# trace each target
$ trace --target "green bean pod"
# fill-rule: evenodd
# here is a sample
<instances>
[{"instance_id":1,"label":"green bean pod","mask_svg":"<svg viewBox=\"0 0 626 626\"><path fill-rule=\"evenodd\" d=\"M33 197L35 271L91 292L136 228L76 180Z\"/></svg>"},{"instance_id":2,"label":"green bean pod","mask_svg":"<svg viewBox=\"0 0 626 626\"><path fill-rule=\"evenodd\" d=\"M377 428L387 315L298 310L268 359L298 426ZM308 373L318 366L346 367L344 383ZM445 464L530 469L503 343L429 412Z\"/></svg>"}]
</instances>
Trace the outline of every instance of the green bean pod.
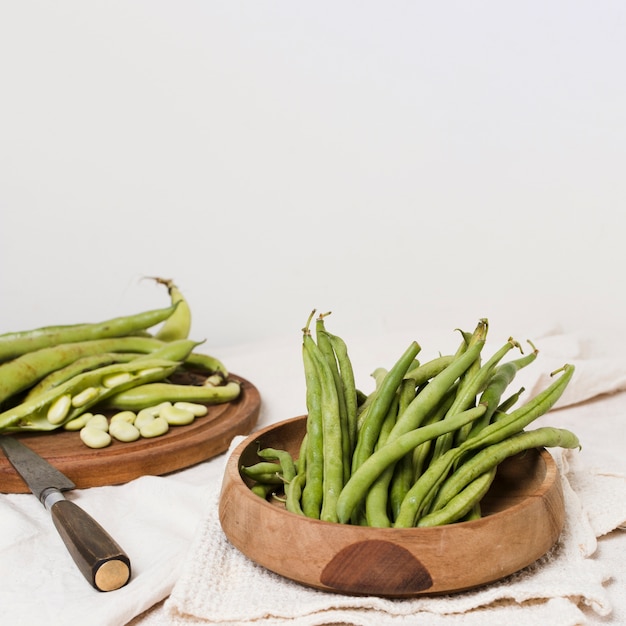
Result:
<instances>
[{"instance_id":1,"label":"green bean pod","mask_svg":"<svg viewBox=\"0 0 626 626\"><path fill-rule=\"evenodd\" d=\"M475 478L457 494L443 507L427 514L418 520L417 527L424 527L438 526L453 523L459 521L467 515L473 513L475 519L477 505L488 491L495 477L497 468L493 467L482 474Z\"/></svg>"},{"instance_id":2,"label":"green bean pod","mask_svg":"<svg viewBox=\"0 0 626 626\"><path fill-rule=\"evenodd\" d=\"M389 371L376 391L370 406L368 407L366 416L359 431L352 462L352 473L372 454L380 434L380 429L395 395L397 389L414 359L421 349L417 342L413 341Z\"/></svg>"},{"instance_id":3,"label":"green bean pod","mask_svg":"<svg viewBox=\"0 0 626 626\"><path fill-rule=\"evenodd\" d=\"M464 462L441 486L432 506L433 511L443 508L459 493L469 484L481 475L493 469L505 459L526 450L534 448L549 447L578 448L580 444L578 438L569 430L550 427L542 427L534 430L524 431L499 442L483 448L472 457Z\"/></svg>"},{"instance_id":4,"label":"green bean pod","mask_svg":"<svg viewBox=\"0 0 626 626\"><path fill-rule=\"evenodd\" d=\"M176 310L166 319L161 327L155 334L156 338L167 342L182 339L187 339L191 329L191 310L189 304L176 284L170 279L165 279L157 277L151 277L158 283L166 286L173 306L176 306Z\"/></svg>"},{"instance_id":5,"label":"green bean pod","mask_svg":"<svg viewBox=\"0 0 626 626\"><path fill-rule=\"evenodd\" d=\"M419 364L419 362L408 370L404 378L413 380L416 387L424 384L444 370L454 359L455 355L441 355L423 363Z\"/></svg>"},{"instance_id":6,"label":"green bean pod","mask_svg":"<svg viewBox=\"0 0 626 626\"><path fill-rule=\"evenodd\" d=\"M358 395L356 387L354 373L346 344L340 337L326 331L332 347L337 359L341 384L344 393L348 439L349 443L348 447L351 457L356 444L357 430Z\"/></svg>"},{"instance_id":7,"label":"green bean pod","mask_svg":"<svg viewBox=\"0 0 626 626\"><path fill-rule=\"evenodd\" d=\"M178 362L161 359L154 359L112 364L76 376L47 392L0 413L0 432L11 432L24 430L45 431L56 429L87 411L90 407L102 402L119 390L124 390L143 383L166 378L179 366Z\"/></svg>"},{"instance_id":8,"label":"green bean pod","mask_svg":"<svg viewBox=\"0 0 626 626\"><path fill-rule=\"evenodd\" d=\"M94 355L110 352L137 353L143 354L150 353L162 348L165 344L158 340L147 337L128 336L89 340L82 342L63 343L26 353L10 361L0 364L0 405L16 394L28 389L52 372L68 365L85 356Z\"/></svg>"},{"instance_id":9,"label":"green bean pod","mask_svg":"<svg viewBox=\"0 0 626 626\"><path fill-rule=\"evenodd\" d=\"M320 380L320 389L323 439L323 495L320 519L324 521L337 521L336 514L336 502L344 483L344 474L342 448L342 429L340 419L338 395L331 369L319 348L309 333L305 333L304 338L305 349L309 351L317 375Z\"/></svg>"},{"instance_id":10,"label":"green bean pod","mask_svg":"<svg viewBox=\"0 0 626 626\"><path fill-rule=\"evenodd\" d=\"M278 461L281 473L285 482L290 482L296 475L296 467L293 459L289 451L272 448L263 448L258 451L257 455L264 459Z\"/></svg>"},{"instance_id":11,"label":"green bean pod","mask_svg":"<svg viewBox=\"0 0 626 626\"><path fill-rule=\"evenodd\" d=\"M223 379L227 379L229 374L228 370L222 361L211 355L200 353L194 351L185 359L184 366L187 368L204 372L208 374L219 374Z\"/></svg>"},{"instance_id":12,"label":"green bean pod","mask_svg":"<svg viewBox=\"0 0 626 626\"><path fill-rule=\"evenodd\" d=\"M459 464L466 454L504 440L520 432L531 422L547 412L559 399L569 382L574 372L574 366L567 364L560 370L564 371L561 376L536 396L518 409L485 427L475 435L467 439L459 446L448 450L430 464L410 489L402 503L394 525L398 527L412 527L416 522L430 507L440 486L447 477L454 466Z\"/></svg>"},{"instance_id":13,"label":"green bean pod","mask_svg":"<svg viewBox=\"0 0 626 626\"><path fill-rule=\"evenodd\" d=\"M355 507L365 498L367 491L376 479L390 466L425 441L435 438L447 431L456 429L465 424L477 418L484 413L485 407L480 405L451 418L417 428L399 436L393 441L389 438L386 443L366 459L353 473L341 492L337 504L338 520L342 523L347 523Z\"/></svg>"},{"instance_id":14,"label":"green bean pod","mask_svg":"<svg viewBox=\"0 0 626 626\"><path fill-rule=\"evenodd\" d=\"M365 519L368 526L373 527L391 527L391 522L388 515L388 500L390 484L393 477L394 470L394 466L390 465L379 475L369 488L365 498ZM388 437L389 433L393 427L397 418L400 402L400 394L396 393L382 426L376 449L383 447Z\"/></svg>"},{"instance_id":15,"label":"green bean pod","mask_svg":"<svg viewBox=\"0 0 626 626\"><path fill-rule=\"evenodd\" d=\"M25 331L6 333L0 336L0 363L30 352L59 344L72 343L105 338L128 336L135 332L149 328L169 318L175 311L177 306L173 305L169 307L151 310L128 316L119 317L96 323L87 323L57 326L48 326Z\"/></svg>"},{"instance_id":16,"label":"green bean pod","mask_svg":"<svg viewBox=\"0 0 626 626\"><path fill-rule=\"evenodd\" d=\"M476 339L445 368L426 385L399 417L395 427L390 436L390 441L405 433L417 428L431 411L436 407L448 390L455 382L479 356L485 343L487 330L487 325L482 319L478 324L475 331Z\"/></svg>"},{"instance_id":17,"label":"green bean pod","mask_svg":"<svg viewBox=\"0 0 626 626\"><path fill-rule=\"evenodd\" d=\"M399 459L396 463L392 472L392 476L389 489L389 507L393 518L394 517L402 500L408 491L413 482L414 473L413 458L413 453L409 452ZM398 413L401 414L415 397L415 389L414 380L406 377L402 382L399 389L399 398Z\"/></svg>"},{"instance_id":18,"label":"green bean pod","mask_svg":"<svg viewBox=\"0 0 626 626\"><path fill-rule=\"evenodd\" d=\"M344 480L346 480L350 472L350 462L352 451L348 421L346 391L339 369L337 357L329 336L325 329L324 322L325 314L320 314L316 321L316 336L317 344L321 354L324 356L332 374L336 391L339 415L339 422L341 430L342 456L344 471Z\"/></svg>"},{"instance_id":19,"label":"green bean pod","mask_svg":"<svg viewBox=\"0 0 626 626\"><path fill-rule=\"evenodd\" d=\"M474 404L478 395L485 388L497 365L512 348L520 345L510 337L501 348L493 354L491 358L482 365L478 365L470 375L463 379L459 386L458 392L453 403L448 412L449 415L454 415ZM441 453L452 446L456 437L462 439L466 437L473 424L469 424L456 433L447 433L439 438L435 443L434 458L438 457ZM474 363L478 363L478 358Z\"/></svg>"},{"instance_id":20,"label":"green bean pod","mask_svg":"<svg viewBox=\"0 0 626 626\"><path fill-rule=\"evenodd\" d=\"M138 385L134 387L120 391L107 398L104 405L111 408L136 411L165 402L191 402L212 405L233 401L241 394L241 384L235 380L230 380L222 385L186 385L163 382L155 382Z\"/></svg>"},{"instance_id":21,"label":"green bean pod","mask_svg":"<svg viewBox=\"0 0 626 626\"><path fill-rule=\"evenodd\" d=\"M257 482L250 487L250 490L255 494L265 500L267 499L269 495L273 493L276 489L277 485L272 483L267 483Z\"/></svg>"},{"instance_id":22,"label":"green bean pod","mask_svg":"<svg viewBox=\"0 0 626 626\"><path fill-rule=\"evenodd\" d=\"M268 484L281 485L285 483L282 475L280 463L268 462L262 461L249 466L242 465L240 468L240 474L260 483Z\"/></svg>"},{"instance_id":23,"label":"green bean pod","mask_svg":"<svg viewBox=\"0 0 626 626\"><path fill-rule=\"evenodd\" d=\"M495 412L498 408L500 400L502 396L515 377L518 371L531 363L536 359L538 352L533 345L533 351L527 355L500 365L496 369L480 397L480 401L486 404L488 408L484 416L472 425L470 431L463 433L461 437L457 439L457 443L460 443L469 436L473 435L489 424Z\"/></svg>"},{"instance_id":24,"label":"green bean pod","mask_svg":"<svg viewBox=\"0 0 626 626\"><path fill-rule=\"evenodd\" d=\"M286 498L285 505L287 511L304 516L304 512L302 508L301 501L302 493L306 478L306 473L299 473L285 486L285 494Z\"/></svg>"},{"instance_id":25,"label":"green bean pod","mask_svg":"<svg viewBox=\"0 0 626 626\"><path fill-rule=\"evenodd\" d=\"M533 398L517 409L486 426L477 433L464 441L458 448L464 451L475 450L500 441L523 430L530 423L550 410L562 395L574 374L575 368L572 364L566 364L561 368L552 373L552 375L561 372L561 376Z\"/></svg>"},{"instance_id":26,"label":"green bean pod","mask_svg":"<svg viewBox=\"0 0 626 626\"><path fill-rule=\"evenodd\" d=\"M319 519L323 497L323 437L321 395L321 385L313 358L303 340L302 351L306 389L307 418L306 423L306 437L307 443L305 453L306 478L302 493L302 510L307 517Z\"/></svg>"}]
</instances>

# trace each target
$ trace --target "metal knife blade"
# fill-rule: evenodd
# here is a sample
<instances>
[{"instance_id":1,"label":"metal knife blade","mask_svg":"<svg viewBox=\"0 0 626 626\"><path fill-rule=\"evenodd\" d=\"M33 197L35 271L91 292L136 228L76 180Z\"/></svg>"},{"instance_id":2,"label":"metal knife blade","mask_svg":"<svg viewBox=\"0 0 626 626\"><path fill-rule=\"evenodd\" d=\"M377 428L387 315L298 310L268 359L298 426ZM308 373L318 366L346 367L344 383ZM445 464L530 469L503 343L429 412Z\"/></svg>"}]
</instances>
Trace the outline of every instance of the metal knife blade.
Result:
<instances>
[{"instance_id":1,"label":"metal knife blade","mask_svg":"<svg viewBox=\"0 0 626 626\"><path fill-rule=\"evenodd\" d=\"M51 515L55 526L79 569L92 586L101 591L112 591L125 585L130 579L131 571L130 560L123 550L104 529L85 511L73 502L65 499L62 492L75 488L75 484L61 472L19 440L9 435L0 435L0 445L10 463Z\"/></svg>"}]
</instances>

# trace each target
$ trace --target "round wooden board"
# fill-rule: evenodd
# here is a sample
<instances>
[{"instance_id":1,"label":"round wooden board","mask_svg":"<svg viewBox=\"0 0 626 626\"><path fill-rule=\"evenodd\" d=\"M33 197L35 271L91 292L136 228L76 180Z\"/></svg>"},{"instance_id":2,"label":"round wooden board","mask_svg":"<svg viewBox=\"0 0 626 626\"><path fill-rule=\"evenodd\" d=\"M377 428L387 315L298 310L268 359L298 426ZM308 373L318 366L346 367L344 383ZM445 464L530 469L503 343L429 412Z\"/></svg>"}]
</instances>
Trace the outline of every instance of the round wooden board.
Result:
<instances>
[{"instance_id":1,"label":"round wooden board","mask_svg":"<svg viewBox=\"0 0 626 626\"><path fill-rule=\"evenodd\" d=\"M186 468L211 458L227 450L233 437L249 433L257 422L261 403L259 391L251 382L231 373L230 378L241 382L241 394L235 401L208 406L208 415L196 419L191 425L171 427L167 434L151 439L142 439L129 443L122 443L114 440L109 447L101 449L90 449L81 442L79 433L61 430L44 433L21 433L13 435L52 464L74 482L77 488L122 484L144 475L160 475ZM3 454L0 454L0 493L29 493L29 489Z\"/></svg>"}]
</instances>

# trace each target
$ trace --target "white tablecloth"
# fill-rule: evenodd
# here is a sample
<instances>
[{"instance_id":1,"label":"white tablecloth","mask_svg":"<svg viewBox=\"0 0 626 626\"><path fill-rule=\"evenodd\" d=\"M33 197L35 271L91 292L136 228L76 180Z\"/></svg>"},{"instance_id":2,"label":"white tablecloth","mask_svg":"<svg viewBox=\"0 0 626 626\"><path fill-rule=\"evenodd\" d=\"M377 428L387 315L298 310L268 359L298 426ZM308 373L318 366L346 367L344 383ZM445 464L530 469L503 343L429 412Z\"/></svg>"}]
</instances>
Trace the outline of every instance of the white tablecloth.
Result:
<instances>
[{"instance_id":1,"label":"white tablecloth","mask_svg":"<svg viewBox=\"0 0 626 626\"><path fill-rule=\"evenodd\" d=\"M145 476L126 485L72 491L70 497L95 516L127 550L133 562L133 578L125 588L102 594L90 588L74 566L42 506L30 495L0 495L0 603L5 623L53 626L88 622L94 625L168 626L172 624L241 623L256 617L259 623L275 623L254 613L260 608L251 604L249 614L227 623L227 613L209 614L229 597L241 597L241 589L224 587L223 571L235 567L240 554L225 548L217 557L227 559L212 571L206 567L223 538L215 524L216 499L226 454L188 469L163 477ZM523 603L524 598L506 598L507 594L486 596L476 605L476 597L464 595L410 608L412 624L428 617L428 624L456 624L459 617L448 610L453 606L465 616L462 624L515 622L559 615L561 625L626 623L626 533L615 528L626 521L626 391L626 359L603 338L592 333L561 334L557 325L531 335L541 354L535 363L520 373L517 381L526 387L525 398L547 384L547 374L567 361L576 364L576 375L558 406L539 422L569 428L578 434L584 449L565 461L564 475L583 525L583 544L577 554L587 568L581 589L566 585L549 599ZM269 341L223 349L218 353L231 370L256 384L263 398L258 428L305 412L304 387L299 337L296 333ZM367 391L374 385L369 375L376 366L390 367L413 338L421 344L423 359L456 346L459 338L451 331L434 330L427 332L398 331L382 337L346 337L360 388ZM339 621L367 624L403 624L407 616L374 599L358 606L332 594L318 594L309 605L309 590L286 584L301 612L286 617L293 624L320 624ZM498 337L487 340L492 352L500 345ZM545 573L540 564L533 580L537 584ZM215 544L206 539L215 536Z\"/></svg>"}]
</instances>

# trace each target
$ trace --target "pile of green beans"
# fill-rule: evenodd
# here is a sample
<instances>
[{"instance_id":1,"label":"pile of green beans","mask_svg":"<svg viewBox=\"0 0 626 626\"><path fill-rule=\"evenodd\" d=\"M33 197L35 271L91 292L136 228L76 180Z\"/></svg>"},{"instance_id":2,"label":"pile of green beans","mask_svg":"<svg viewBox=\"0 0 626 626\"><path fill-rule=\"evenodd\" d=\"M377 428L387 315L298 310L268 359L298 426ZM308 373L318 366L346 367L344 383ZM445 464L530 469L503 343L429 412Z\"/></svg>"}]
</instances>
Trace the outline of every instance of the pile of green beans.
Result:
<instances>
[{"instance_id":1,"label":"pile of green beans","mask_svg":"<svg viewBox=\"0 0 626 626\"><path fill-rule=\"evenodd\" d=\"M507 458L528 449L548 447L580 448L577 436L568 430L549 427L526 429L535 420L549 411L561 396L575 372L570 363L550 374L556 378L543 390L520 406L523 387L507 392L518 371L534 362L539 352L529 340L532 351L524 355L520 344L511 337L488 358L483 357L488 331L488 320L480 319L473 332L463 332L457 351L420 363L417 357L422 347L414 340L390 369L378 368L374 371L375 389L367 395L356 387L353 370L345 342L325 329L325 313L317 316L314 333L309 329L316 311L312 312L303 330L302 353L306 386L306 433L297 456L278 450L258 450L263 461L240 469L259 496L281 498L289 512L325 521L379 527L426 527L480 518L480 503L495 478L498 465ZM513 349L520 350L521 357L504 359Z\"/></svg>"},{"instance_id":2,"label":"pile of green beans","mask_svg":"<svg viewBox=\"0 0 626 626\"><path fill-rule=\"evenodd\" d=\"M224 364L213 356L195 350L203 343L189 338L191 326L191 310L181 291L172 280L153 277L156 282L167 287L170 301L169 306L93 323L50 326L0 335L0 434L25 431L52 431L62 428L75 429L81 418L99 411L137 411L166 403L217 404L235 400L241 391L239 382L231 378ZM179 384L180 376L191 372L199 374L203 384ZM177 418L173 415L168 425L174 425Z\"/></svg>"}]
</instances>

